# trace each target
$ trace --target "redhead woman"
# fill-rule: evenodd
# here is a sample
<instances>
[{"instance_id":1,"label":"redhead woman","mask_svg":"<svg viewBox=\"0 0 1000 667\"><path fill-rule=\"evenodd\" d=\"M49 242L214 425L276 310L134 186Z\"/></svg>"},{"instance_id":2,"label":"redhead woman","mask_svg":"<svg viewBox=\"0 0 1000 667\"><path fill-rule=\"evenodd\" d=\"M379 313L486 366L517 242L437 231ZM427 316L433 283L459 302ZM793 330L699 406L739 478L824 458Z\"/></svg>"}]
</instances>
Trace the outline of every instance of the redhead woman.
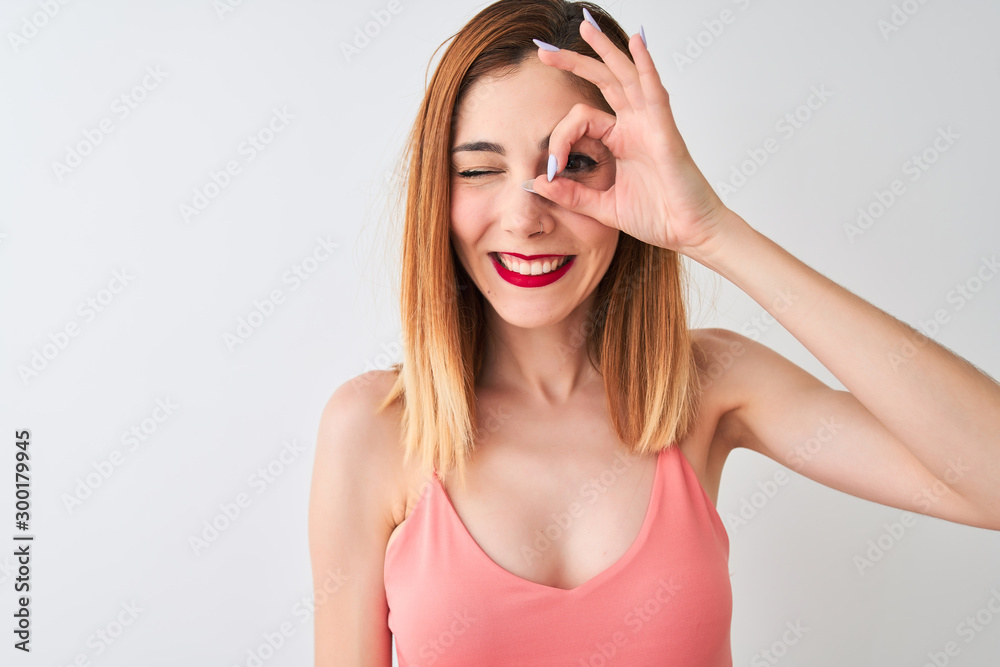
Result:
<instances>
[{"instance_id":1,"label":"redhead woman","mask_svg":"<svg viewBox=\"0 0 1000 667\"><path fill-rule=\"evenodd\" d=\"M485 8L454 36L428 85L408 142L401 286L402 364L356 377L336 389L321 417L310 504L310 547L316 584L336 570L344 574L337 591L315 614L316 665L390 665L394 635L399 665L598 665L724 667L732 666L729 537L716 508L722 470L734 447L755 451L821 484L870 501L970 526L1000 531L1000 386L974 366L802 263L724 204L689 155L641 29L630 36L598 5L557 0L502 0ZM761 343L725 329L688 329L683 255L726 278L761 305L847 388L836 391ZM825 428L821 456L799 457L795 447Z\"/></svg>"}]
</instances>

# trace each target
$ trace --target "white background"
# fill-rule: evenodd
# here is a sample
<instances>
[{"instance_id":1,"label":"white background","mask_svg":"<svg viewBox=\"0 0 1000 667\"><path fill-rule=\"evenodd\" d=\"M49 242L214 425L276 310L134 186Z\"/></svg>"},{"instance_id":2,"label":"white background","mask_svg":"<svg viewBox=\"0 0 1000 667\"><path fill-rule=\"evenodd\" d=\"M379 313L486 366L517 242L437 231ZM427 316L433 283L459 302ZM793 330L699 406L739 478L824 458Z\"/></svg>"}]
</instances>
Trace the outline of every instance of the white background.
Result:
<instances>
[{"instance_id":1,"label":"white background","mask_svg":"<svg viewBox=\"0 0 1000 667\"><path fill-rule=\"evenodd\" d=\"M48 18L37 0L3 3L0 54L0 301L3 335L1 480L0 612L9 628L15 604L13 542L14 431L31 429L32 653L17 652L6 629L2 664L69 665L81 655L95 665L248 665L268 634L293 629L266 665L311 665L313 639L306 518L311 462L320 411L333 390L348 378L398 360L396 228L383 215L392 169L420 99L433 50L485 4L400 1L401 10L350 59L342 51L387 4L379 0L350 4L249 0L227 12L209 0L150 3L115 1L52 3ZM906 3L906 23L885 34L895 8L886 0L661 3L635 0L604 4L631 34L642 24L691 152L714 186L721 184L771 136L780 146L726 202L748 222L812 267L937 340L993 376L1000 376L1000 279L982 263L1000 250L995 202L1000 108L1000 5L988 0ZM754 493L783 466L738 449L725 467L718 508L730 531L735 665L764 665L760 652L774 645L786 665L923 665L950 640L961 650L947 664L986 667L1000 654L1000 590L1000 533L919 516L873 567L860 574L854 562L904 513L829 489L796 474L764 503ZM778 324L754 323L765 311L731 284L691 262L702 295L692 303L692 326L720 326L757 338L836 388L841 384ZM852 243L844 229L898 177L907 190ZM940 127L959 137L916 182L903 172L905 161L931 146ZM232 159L241 170L194 216L180 213ZM274 289L282 298L239 345L225 342ZM111 630L129 603L142 610L111 644L96 641L98 629ZM250 502L211 540L204 530L242 495ZM796 110L809 118L789 138L775 123ZM819 109L800 109L815 85L833 93ZM798 644L780 647L787 622L809 628ZM705 26L728 8L735 19L716 36ZM743 526L733 520L746 500L761 505ZM986 625L970 636L957 626L978 613ZM244 142L256 134L269 141L251 160ZM276 109L293 117L277 132L266 132ZM944 308L948 322L931 332L922 323ZM312 271L299 285L286 277L296 265ZM57 168L83 143L75 169ZM957 286L978 290L958 308ZM133 428L144 434L132 448L122 436ZM113 130L86 146L106 118ZM685 65L674 59L690 47L696 56Z\"/></svg>"}]
</instances>

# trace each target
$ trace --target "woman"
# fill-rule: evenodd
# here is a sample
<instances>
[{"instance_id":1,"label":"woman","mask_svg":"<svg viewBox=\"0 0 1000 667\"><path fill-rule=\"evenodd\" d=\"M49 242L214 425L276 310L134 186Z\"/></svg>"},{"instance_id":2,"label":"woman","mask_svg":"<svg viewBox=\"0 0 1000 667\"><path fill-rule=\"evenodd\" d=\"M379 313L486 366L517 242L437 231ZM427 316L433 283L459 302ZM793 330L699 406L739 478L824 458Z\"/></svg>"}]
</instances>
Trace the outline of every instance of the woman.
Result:
<instances>
[{"instance_id":1,"label":"woman","mask_svg":"<svg viewBox=\"0 0 1000 667\"><path fill-rule=\"evenodd\" d=\"M315 615L316 665L389 665L394 634L400 665L731 665L729 540L715 506L722 468L733 447L749 448L832 488L883 504L972 526L1000 530L1000 447L1000 386L966 362L803 264L724 206L690 157L673 120L666 92L645 46L644 31L630 37L600 7L584 2L502 0L484 9L453 37L427 90L409 141L402 286L403 362L391 371L368 373L338 387L322 414L311 493L310 542L316 584L338 572L344 580ZM726 329L688 330L680 253L731 280L765 308L849 389L837 392L766 347ZM811 439L822 446L804 451L799 444Z\"/></svg>"}]
</instances>

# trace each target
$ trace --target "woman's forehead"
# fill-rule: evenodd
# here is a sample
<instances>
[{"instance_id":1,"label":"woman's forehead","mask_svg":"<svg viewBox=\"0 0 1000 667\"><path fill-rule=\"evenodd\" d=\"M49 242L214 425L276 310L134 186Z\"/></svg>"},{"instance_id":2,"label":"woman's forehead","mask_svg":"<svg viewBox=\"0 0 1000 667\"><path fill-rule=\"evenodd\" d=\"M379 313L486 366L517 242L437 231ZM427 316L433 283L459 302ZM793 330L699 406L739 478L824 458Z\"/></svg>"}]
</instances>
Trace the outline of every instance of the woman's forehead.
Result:
<instances>
[{"instance_id":1,"label":"woman's forehead","mask_svg":"<svg viewBox=\"0 0 1000 667\"><path fill-rule=\"evenodd\" d=\"M572 100L571 104L587 98L580 86L580 79L571 73L541 63L534 55L515 67L480 76L467 90L460 101L458 111L466 113L473 112L481 106L498 105L511 105L524 106L533 103Z\"/></svg>"},{"instance_id":2,"label":"woman's forehead","mask_svg":"<svg viewBox=\"0 0 1000 667\"><path fill-rule=\"evenodd\" d=\"M577 102L592 103L581 89L568 78L566 72L538 63L537 66L529 64L503 76L485 76L477 80L466 92L456 108L454 121L455 143L482 138L465 135L480 134L486 130L510 132L520 129L536 134L541 126L550 130Z\"/></svg>"}]
</instances>

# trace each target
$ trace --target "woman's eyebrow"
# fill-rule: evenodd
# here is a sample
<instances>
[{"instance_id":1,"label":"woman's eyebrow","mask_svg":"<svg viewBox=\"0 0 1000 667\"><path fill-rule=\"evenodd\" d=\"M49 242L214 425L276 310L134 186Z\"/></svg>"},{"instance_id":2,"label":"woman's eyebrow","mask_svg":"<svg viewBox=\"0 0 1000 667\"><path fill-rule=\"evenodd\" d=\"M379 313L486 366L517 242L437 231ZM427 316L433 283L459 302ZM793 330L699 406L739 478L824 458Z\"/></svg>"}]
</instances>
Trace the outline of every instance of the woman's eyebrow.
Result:
<instances>
[{"instance_id":1,"label":"woman's eyebrow","mask_svg":"<svg viewBox=\"0 0 1000 667\"><path fill-rule=\"evenodd\" d=\"M478 152L482 151L489 152L495 152L505 157L505 151L502 146L494 142L482 140L461 143L450 150L452 154L465 151L472 152ZM538 142L537 146L540 151L544 151L548 149L551 133Z\"/></svg>"}]
</instances>

